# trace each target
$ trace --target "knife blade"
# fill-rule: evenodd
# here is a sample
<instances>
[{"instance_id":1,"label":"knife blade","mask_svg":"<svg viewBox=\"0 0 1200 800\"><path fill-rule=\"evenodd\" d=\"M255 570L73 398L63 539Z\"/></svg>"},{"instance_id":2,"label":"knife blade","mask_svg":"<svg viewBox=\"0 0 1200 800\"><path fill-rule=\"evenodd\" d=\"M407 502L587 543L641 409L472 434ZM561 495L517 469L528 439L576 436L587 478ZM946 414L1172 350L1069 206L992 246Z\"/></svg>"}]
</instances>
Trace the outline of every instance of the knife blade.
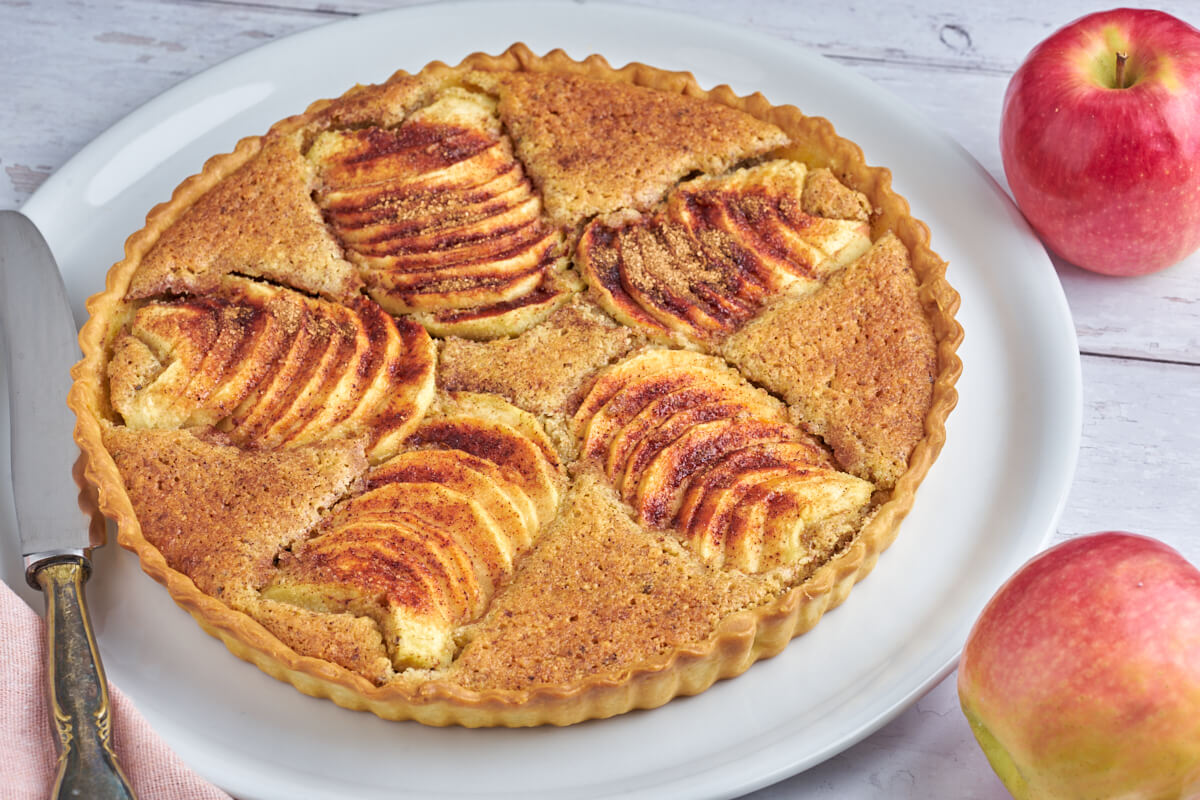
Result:
<instances>
[{"instance_id":1,"label":"knife blade","mask_svg":"<svg viewBox=\"0 0 1200 800\"><path fill-rule=\"evenodd\" d=\"M10 401L12 480L17 522L28 582L45 593L48 650L47 669L51 717L57 729L59 760L52 797L134 798L112 749L110 708L107 685L82 588L91 571L90 550L104 542L91 540L88 522L78 506L79 488L70 477L79 452L72 435L75 421L65 402L71 382L70 369L80 357L76 330L62 279L49 247L33 222L17 211L0 210L0 337L3 341Z\"/></svg>"}]
</instances>

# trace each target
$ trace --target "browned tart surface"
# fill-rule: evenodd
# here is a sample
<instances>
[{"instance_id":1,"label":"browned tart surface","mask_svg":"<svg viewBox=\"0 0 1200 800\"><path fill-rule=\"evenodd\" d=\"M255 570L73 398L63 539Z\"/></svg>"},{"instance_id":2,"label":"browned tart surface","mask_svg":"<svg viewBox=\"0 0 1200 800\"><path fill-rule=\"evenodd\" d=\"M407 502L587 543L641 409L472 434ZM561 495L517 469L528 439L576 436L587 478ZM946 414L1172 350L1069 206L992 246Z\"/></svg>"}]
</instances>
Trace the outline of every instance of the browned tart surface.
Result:
<instances>
[{"instance_id":1,"label":"browned tart surface","mask_svg":"<svg viewBox=\"0 0 1200 800\"><path fill-rule=\"evenodd\" d=\"M941 441L958 371L957 297L944 281L944 267L888 178L823 121L637 64L615 71L598 58L536 57L520 45L497 57L475 55L456 68L439 64L322 102L216 159L152 213L92 306L72 401L104 510L118 521L120 540L190 613L238 654L304 691L392 718L473 725L563 724L659 704L739 672L810 627L865 574L890 541Z\"/></svg>"}]
</instances>

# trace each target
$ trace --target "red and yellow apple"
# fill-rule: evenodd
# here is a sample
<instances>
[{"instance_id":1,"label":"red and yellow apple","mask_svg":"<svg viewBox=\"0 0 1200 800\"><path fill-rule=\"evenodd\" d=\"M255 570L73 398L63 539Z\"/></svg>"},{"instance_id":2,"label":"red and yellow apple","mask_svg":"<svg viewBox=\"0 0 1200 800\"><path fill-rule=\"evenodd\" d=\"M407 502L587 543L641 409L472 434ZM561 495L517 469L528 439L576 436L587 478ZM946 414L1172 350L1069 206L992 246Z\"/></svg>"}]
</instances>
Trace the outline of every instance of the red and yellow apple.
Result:
<instances>
[{"instance_id":1,"label":"red and yellow apple","mask_svg":"<svg viewBox=\"0 0 1200 800\"><path fill-rule=\"evenodd\" d=\"M1010 80L1002 111L1000 146L1005 173L1016 203L1049 248L1079 267L1112 275L1145 274L1176 263L1200 247L1200 30L1160 11L1122 8L1085 16L1063 27L1033 49Z\"/></svg>"},{"instance_id":2,"label":"red and yellow apple","mask_svg":"<svg viewBox=\"0 0 1200 800\"><path fill-rule=\"evenodd\" d=\"M1073 539L1044 551L1019 569L991 599L970 633L959 665L958 688L962 708L990 763L1015 798L1110 798L1160 800L1200 796L1200 572L1176 551L1158 540L1127 533L1106 532Z\"/></svg>"}]
</instances>

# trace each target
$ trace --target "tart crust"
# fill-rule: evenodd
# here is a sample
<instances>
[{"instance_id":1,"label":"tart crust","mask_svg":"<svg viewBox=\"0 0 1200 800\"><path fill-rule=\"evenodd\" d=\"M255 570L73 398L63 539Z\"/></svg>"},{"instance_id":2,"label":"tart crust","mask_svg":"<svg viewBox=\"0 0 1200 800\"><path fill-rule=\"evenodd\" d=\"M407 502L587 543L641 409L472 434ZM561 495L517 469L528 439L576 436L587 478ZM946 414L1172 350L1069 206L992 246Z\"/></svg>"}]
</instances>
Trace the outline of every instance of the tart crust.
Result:
<instances>
[{"instance_id":1,"label":"tart crust","mask_svg":"<svg viewBox=\"0 0 1200 800\"><path fill-rule=\"evenodd\" d=\"M76 440L84 454L86 480L96 489L99 511L116 522L119 545L136 553L145 571L167 589L173 599L235 654L303 692L390 719L413 719L429 725L498 726L563 725L661 705L678 696L701 692L717 680L739 675L757 660L778 654L792 638L813 628L825 612L841 603L894 539L918 487L945 441L945 420L955 404L962 330L955 318L960 299L945 279L946 264L930 249L928 226L911 216L908 203L891 189L891 171L867 165L860 147L836 135L832 124L789 106L773 106L763 95L737 96L727 85L703 90L689 73L664 71L637 62L615 69L597 54L576 62L559 49L540 56L518 43L499 55L475 53L453 68L435 61L415 76L400 72L378 87L355 87L340 99L317 101L304 114L278 122L268 136L243 139L231 153L215 156L147 216L146 225L126 241L125 257L108 272L105 290L88 300L90 318L79 335L84 358L74 369L69 405L77 414ZM229 604L201 590L193 579L173 568L151 540L149 520L139 518L110 448L112 411L106 380L109 342L124 323L126 297L185 289L190 276L171 267L186 258L188 214L215 201L211 191L278 139L300 137L315 126L352 126L418 106L468 69L492 74L498 84L525 88L532 73L556 73L565 82L586 78L709 101L783 130L791 143L769 142L758 151L824 170L868 201L872 241L892 233L907 251L918 283L916 295L932 330L936 367L919 438L908 457L907 466L879 496L866 521L833 557L806 573L782 577L772 591L730 573L712 591L721 598L701 621L685 619L679 639L635 651L637 657L610 670L579 675L548 660L524 680L490 678L474 657L496 630L467 625L464 664L457 676L413 671L389 680L381 649L322 658L300 654L286 643L304 640L291 617L278 618L275 608L258 610L266 626L245 612L254 601ZM630 536L633 524L602 479L587 471L578 475L553 526L582 515L595 528L611 518L610 541ZM293 217L333 272L313 275L309 292L340 299L357 291L357 279L342 256L294 203L292 186L285 215ZM686 547L668 534L654 532L638 544L662 558L686 561ZM269 250L253 269L261 278L276 279L287 257ZM217 252L198 286L213 285L238 253ZM527 557L533 569L553 558L579 558L579 552L542 553L536 545ZM544 578L525 583L525 592L549 591L554 582ZM856 214L856 200L817 199ZM141 273L159 281L153 288L134 276L147 261L153 270ZM252 247L263 230L253 226L241 246ZM554 410L571 401L565 396L554 399ZM177 444L183 433L166 437Z\"/></svg>"}]
</instances>

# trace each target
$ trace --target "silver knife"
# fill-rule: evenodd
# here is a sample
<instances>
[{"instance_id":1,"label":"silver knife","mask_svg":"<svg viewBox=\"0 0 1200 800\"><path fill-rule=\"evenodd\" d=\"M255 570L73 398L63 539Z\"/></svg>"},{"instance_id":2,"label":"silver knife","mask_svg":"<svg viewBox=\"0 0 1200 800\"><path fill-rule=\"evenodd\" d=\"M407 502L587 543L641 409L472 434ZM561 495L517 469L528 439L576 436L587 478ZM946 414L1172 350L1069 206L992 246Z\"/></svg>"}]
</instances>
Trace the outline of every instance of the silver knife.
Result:
<instances>
[{"instance_id":1,"label":"silver knife","mask_svg":"<svg viewBox=\"0 0 1200 800\"><path fill-rule=\"evenodd\" d=\"M18 211L0 211L0 327L5 347L10 403L12 477L18 527L28 582L45 593L50 708L59 744L58 768L52 798L134 798L111 746L111 713L107 686L85 600L83 585L90 573L90 550L104 542L91 540L89 521L79 509L79 488L70 477L80 452L72 437L75 418L66 405L71 368L80 357L76 329L61 276L45 240L34 224Z\"/></svg>"}]
</instances>

